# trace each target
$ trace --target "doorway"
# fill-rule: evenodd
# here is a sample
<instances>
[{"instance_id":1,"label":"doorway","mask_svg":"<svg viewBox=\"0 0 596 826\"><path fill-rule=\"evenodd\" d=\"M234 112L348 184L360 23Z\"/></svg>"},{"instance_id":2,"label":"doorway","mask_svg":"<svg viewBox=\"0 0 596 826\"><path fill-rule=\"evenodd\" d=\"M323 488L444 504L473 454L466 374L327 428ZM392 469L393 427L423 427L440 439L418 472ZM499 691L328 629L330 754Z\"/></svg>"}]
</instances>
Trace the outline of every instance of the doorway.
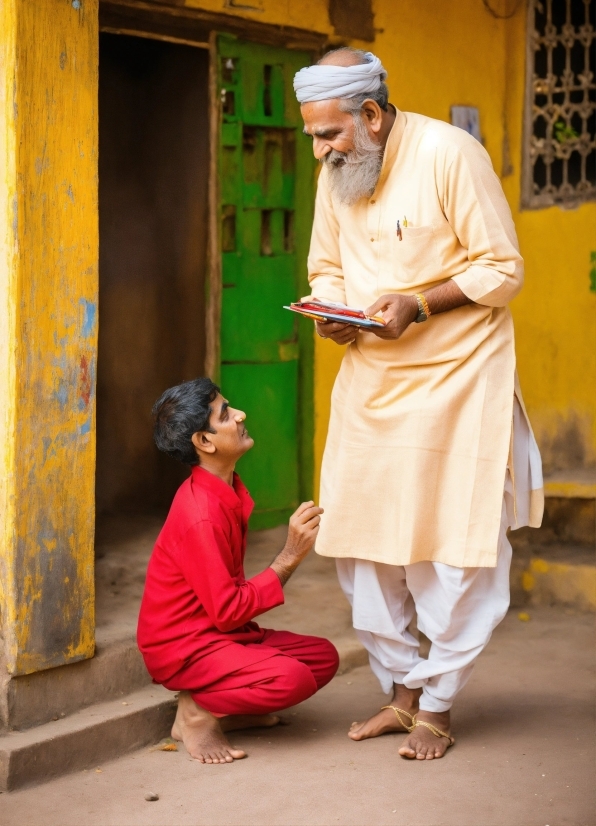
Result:
<instances>
[{"instance_id":1,"label":"doorway","mask_svg":"<svg viewBox=\"0 0 596 826\"><path fill-rule=\"evenodd\" d=\"M255 530L285 523L300 501L312 497L313 393L313 325L282 308L309 292L306 274L306 261L312 224L314 165L311 142L302 132L303 123L292 86L294 74L311 60L308 53L247 42L221 34L217 40L218 63L217 72L221 111L218 157L222 296L220 349L222 390L233 403L246 411L248 427L256 446L239 461L238 470L256 502L250 525Z\"/></svg>"},{"instance_id":2,"label":"doorway","mask_svg":"<svg viewBox=\"0 0 596 826\"><path fill-rule=\"evenodd\" d=\"M208 133L208 52L203 49L151 39L102 33L100 39L99 129L100 307L97 391L97 454L96 497L98 518L120 514L165 511L187 470L158 452L151 439L153 403L167 387L202 374L205 365L205 278L207 239Z\"/></svg>"},{"instance_id":3,"label":"doorway","mask_svg":"<svg viewBox=\"0 0 596 826\"><path fill-rule=\"evenodd\" d=\"M232 403L247 410L250 431L255 437L255 449L240 461L239 471L257 503L250 528L259 529L283 524L300 499L308 499L312 489L312 325L282 309L282 305L306 293L306 259L313 212L313 158L291 87L293 73L310 59L308 54L220 37L217 44L217 67L210 66L208 49L128 35L103 32L100 37L99 133L99 214L100 218L99 339L97 390L96 555L96 636L99 645L133 634L149 555L177 487L189 470L158 451L152 440L152 405L165 388L205 373L206 352L219 350L213 376ZM218 174L209 181L211 128L217 123L209 109L209 69L216 78L216 97L221 104L217 143ZM219 242L207 267L208 238L216 227ZM207 318L214 319L215 341L206 342ZM209 209L210 184L219 190L215 211ZM213 314L212 295L223 293L222 306Z\"/></svg>"},{"instance_id":4,"label":"doorway","mask_svg":"<svg viewBox=\"0 0 596 826\"><path fill-rule=\"evenodd\" d=\"M106 32L100 35L99 129L100 303L97 396L97 510L100 530L103 516L167 511L175 490L189 471L157 451L151 439L151 406L166 387L204 373L206 348L206 317L214 319L219 355L212 367L231 403L246 410L256 448L240 461L239 471L256 501L251 528L265 528L284 523L300 500L312 496L313 450L312 374L313 326L281 308L307 292L306 261L313 211L314 160L292 89L293 74L310 60L309 53L251 43L224 34L217 37L215 96L220 104L217 140L216 215L209 211L209 127L215 123L209 109L209 50L182 44ZM210 280L206 283L208 229L216 225L218 238ZM223 294L220 311L207 306L206 295Z\"/></svg>"}]
</instances>

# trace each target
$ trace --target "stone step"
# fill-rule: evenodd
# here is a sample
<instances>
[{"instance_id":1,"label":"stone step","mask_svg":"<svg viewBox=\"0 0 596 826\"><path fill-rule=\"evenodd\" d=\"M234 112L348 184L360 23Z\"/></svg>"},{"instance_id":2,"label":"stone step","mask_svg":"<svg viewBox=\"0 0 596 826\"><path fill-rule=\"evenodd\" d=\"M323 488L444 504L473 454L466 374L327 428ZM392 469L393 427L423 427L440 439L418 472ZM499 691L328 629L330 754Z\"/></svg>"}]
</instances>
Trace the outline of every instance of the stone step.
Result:
<instances>
[{"instance_id":1,"label":"stone step","mask_svg":"<svg viewBox=\"0 0 596 826\"><path fill-rule=\"evenodd\" d=\"M512 561L511 578L512 607L529 607L541 605L559 606L576 611L589 612L596 612L596 551L586 546L553 545L530 549L516 548Z\"/></svg>"},{"instance_id":2,"label":"stone step","mask_svg":"<svg viewBox=\"0 0 596 826\"><path fill-rule=\"evenodd\" d=\"M175 714L175 695L159 686L152 685L127 695L124 700L120 699L96 704L64 718L22 732L9 732L0 738L0 791L10 791L24 786L49 780L70 772L96 766L107 760L157 742L169 734Z\"/></svg>"},{"instance_id":3,"label":"stone step","mask_svg":"<svg viewBox=\"0 0 596 826\"><path fill-rule=\"evenodd\" d=\"M596 499L596 469L592 468L583 468L564 471L554 472L544 477L544 490L546 498L567 498Z\"/></svg>"},{"instance_id":4,"label":"stone step","mask_svg":"<svg viewBox=\"0 0 596 826\"><path fill-rule=\"evenodd\" d=\"M584 468L550 474L544 478L545 508L542 527L533 532L533 543L538 544L582 544L594 548L596 541L596 469L588 469Z\"/></svg>"},{"instance_id":5,"label":"stone step","mask_svg":"<svg viewBox=\"0 0 596 826\"><path fill-rule=\"evenodd\" d=\"M332 640L335 645L339 655L339 666L337 674L341 675L361 666L368 664L368 653L353 635L345 638Z\"/></svg>"},{"instance_id":6,"label":"stone step","mask_svg":"<svg viewBox=\"0 0 596 826\"><path fill-rule=\"evenodd\" d=\"M96 655L92 659L10 679L7 689L7 712L6 729L21 729L39 725L70 715L84 707L118 698L151 683L151 679L145 667L134 636L105 645L97 645Z\"/></svg>"},{"instance_id":7,"label":"stone step","mask_svg":"<svg viewBox=\"0 0 596 826\"><path fill-rule=\"evenodd\" d=\"M11 731L0 738L0 791L10 791L24 786L49 780L67 773L97 766L102 762L154 743L169 735L175 713L176 695L159 686L149 685L132 693L105 702L97 703L51 722L23 731ZM351 637L335 640L340 656L340 674L369 662L367 652Z\"/></svg>"}]
</instances>

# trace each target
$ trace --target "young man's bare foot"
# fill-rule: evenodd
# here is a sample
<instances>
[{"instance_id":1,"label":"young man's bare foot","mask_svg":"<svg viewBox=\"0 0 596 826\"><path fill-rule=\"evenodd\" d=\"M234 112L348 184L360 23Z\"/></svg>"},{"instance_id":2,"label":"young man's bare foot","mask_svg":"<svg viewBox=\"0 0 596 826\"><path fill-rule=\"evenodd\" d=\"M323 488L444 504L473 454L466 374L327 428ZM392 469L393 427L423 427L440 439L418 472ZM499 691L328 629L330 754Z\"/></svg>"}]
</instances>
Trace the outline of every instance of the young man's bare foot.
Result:
<instances>
[{"instance_id":1,"label":"young man's bare foot","mask_svg":"<svg viewBox=\"0 0 596 826\"><path fill-rule=\"evenodd\" d=\"M380 711L364 722L353 722L347 736L354 740L361 740L393 732L406 732L406 728L400 724L396 714L390 707ZM402 685L395 684L393 698L389 704L397 707L412 715L418 713L418 706L421 689L409 689ZM410 718L401 714L405 723L410 724Z\"/></svg>"},{"instance_id":2,"label":"young man's bare foot","mask_svg":"<svg viewBox=\"0 0 596 826\"><path fill-rule=\"evenodd\" d=\"M232 746L225 736L217 718L207 711L199 707L193 700L189 692L183 690L179 693L177 713L172 729L172 737L177 740L182 740L191 757L201 762L210 764L229 763L245 757L246 753L242 750Z\"/></svg>"},{"instance_id":3,"label":"young man's bare foot","mask_svg":"<svg viewBox=\"0 0 596 826\"><path fill-rule=\"evenodd\" d=\"M437 737L428 729L424 726L417 726L408 736L399 750L399 754L409 759L428 760L440 758L444 755L451 742L447 737ZM450 734L450 712L435 713L426 711L418 711L417 720L429 723L441 731Z\"/></svg>"}]
</instances>

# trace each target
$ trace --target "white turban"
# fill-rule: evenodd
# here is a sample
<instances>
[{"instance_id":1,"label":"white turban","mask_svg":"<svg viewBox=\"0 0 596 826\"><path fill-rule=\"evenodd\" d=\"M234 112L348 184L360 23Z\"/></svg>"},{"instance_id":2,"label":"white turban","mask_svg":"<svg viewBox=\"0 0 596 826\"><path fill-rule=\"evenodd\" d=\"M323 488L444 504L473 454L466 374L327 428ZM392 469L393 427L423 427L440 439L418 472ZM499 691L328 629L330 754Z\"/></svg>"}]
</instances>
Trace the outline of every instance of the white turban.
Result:
<instances>
[{"instance_id":1,"label":"white turban","mask_svg":"<svg viewBox=\"0 0 596 826\"><path fill-rule=\"evenodd\" d=\"M370 52L366 52L365 56L368 62L349 66L340 66L328 64L319 64L303 68L295 74L293 85L299 104L322 100L341 98L350 98L358 95L376 92L387 76L379 58Z\"/></svg>"}]
</instances>

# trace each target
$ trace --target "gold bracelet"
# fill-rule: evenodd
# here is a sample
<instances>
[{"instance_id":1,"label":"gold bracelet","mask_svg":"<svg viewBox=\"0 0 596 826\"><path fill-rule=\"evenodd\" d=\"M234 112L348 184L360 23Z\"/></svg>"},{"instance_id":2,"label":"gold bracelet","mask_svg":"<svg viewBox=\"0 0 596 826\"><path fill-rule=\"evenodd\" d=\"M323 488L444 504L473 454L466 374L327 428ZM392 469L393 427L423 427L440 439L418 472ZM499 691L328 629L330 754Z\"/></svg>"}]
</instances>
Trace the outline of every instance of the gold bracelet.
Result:
<instances>
[{"instance_id":1,"label":"gold bracelet","mask_svg":"<svg viewBox=\"0 0 596 826\"><path fill-rule=\"evenodd\" d=\"M415 319L418 323L426 320L430 317L431 313L427 300L423 294L415 294L416 299L420 310L418 317Z\"/></svg>"}]
</instances>

